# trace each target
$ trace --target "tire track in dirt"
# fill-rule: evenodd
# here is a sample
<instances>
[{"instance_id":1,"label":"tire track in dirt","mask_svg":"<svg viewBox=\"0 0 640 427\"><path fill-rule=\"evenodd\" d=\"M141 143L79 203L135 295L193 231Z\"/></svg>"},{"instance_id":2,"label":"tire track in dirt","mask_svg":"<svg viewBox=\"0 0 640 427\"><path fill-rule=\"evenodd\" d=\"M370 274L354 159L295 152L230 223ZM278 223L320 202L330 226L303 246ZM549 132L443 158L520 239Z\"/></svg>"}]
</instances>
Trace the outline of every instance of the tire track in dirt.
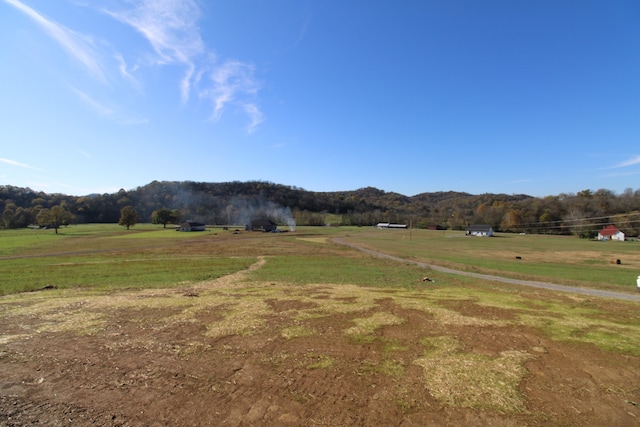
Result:
<instances>
[{"instance_id":1,"label":"tire track in dirt","mask_svg":"<svg viewBox=\"0 0 640 427\"><path fill-rule=\"evenodd\" d=\"M618 292L594 289L575 287L540 281L515 279L493 275L470 272L448 268L423 262L398 257L381 252L368 249L351 242L338 238L333 238L332 241L338 244L349 247L379 258L383 258L399 262L415 264L421 267L428 268L443 273L460 275L497 282L533 287L557 291L599 297L631 301L640 301L640 295L636 295Z\"/></svg>"}]
</instances>

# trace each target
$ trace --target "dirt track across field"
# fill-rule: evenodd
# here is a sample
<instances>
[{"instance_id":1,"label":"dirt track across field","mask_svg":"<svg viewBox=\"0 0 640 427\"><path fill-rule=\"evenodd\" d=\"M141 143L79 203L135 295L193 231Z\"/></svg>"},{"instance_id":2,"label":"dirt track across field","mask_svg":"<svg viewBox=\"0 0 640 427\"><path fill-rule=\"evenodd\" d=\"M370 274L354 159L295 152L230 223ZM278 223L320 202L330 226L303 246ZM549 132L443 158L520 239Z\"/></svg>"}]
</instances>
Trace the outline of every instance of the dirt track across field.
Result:
<instances>
[{"instance_id":1,"label":"dirt track across field","mask_svg":"<svg viewBox=\"0 0 640 427\"><path fill-rule=\"evenodd\" d=\"M372 250L342 239L335 238L331 239L336 243L353 248L373 256L392 260L405 263L410 263L444 273L462 275L486 280L539 288L563 292L579 294L591 296L617 299L631 301L640 301L640 295L594 289L575 287L556 284L548 282L515 279L493 275L483 274L453 269L423 262L396 257L382 252Z\"/></svg>"},{"instance_id":2,"label":"dirt track across field","mask_svg":"<svg viewBox=\"0 0 640 427\"><path fill-rule=\"evenodd\" d=\"M521 309L504 309L466 300L433 298L428 289L391 289L323 284L297 286L286 283L255 283L245 271L185 288L89 294L78 291L49 291L0 297L0 426L431 426L640 425L640 358L578 342L555 341L538 328L525 326L517 319L538 313L544 300L576 305L570 297L536 295L537 305ZM616 314L618 320L635 315L633 304L604 299L598 307ZM261 258L251 269L261 268L269 259Z\"/></svg>"}]
</instances>

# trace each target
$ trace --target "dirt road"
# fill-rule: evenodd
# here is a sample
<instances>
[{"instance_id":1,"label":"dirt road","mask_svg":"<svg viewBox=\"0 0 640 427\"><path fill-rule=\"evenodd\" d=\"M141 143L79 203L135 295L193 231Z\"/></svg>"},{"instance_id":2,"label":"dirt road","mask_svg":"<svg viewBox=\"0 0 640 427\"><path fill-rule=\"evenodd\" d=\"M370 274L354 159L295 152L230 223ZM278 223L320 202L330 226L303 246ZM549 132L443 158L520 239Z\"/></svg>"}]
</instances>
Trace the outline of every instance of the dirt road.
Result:
<instances>
[{"instance_id":1,"label":"dirt road","mask_svg":"<svg viewBox=\"0 0 640 427\"><path fill-rule=\"evenodd\" d=\"M392 260L405 263L410 263L444 273L462 275L486 280L533 287L541 288L563 292L574 293L592 296L617 299L631 301L640 301L640 295L629 294L625 293L601 290L575 287L556 284L548 282L515 279L493 275L483 274L453 269L423 262L401 258L381 252L368 249L348 241L338 238L331 239L336 243L347 246L364 252L373 256Z\"/></svg>"}]
</instances>

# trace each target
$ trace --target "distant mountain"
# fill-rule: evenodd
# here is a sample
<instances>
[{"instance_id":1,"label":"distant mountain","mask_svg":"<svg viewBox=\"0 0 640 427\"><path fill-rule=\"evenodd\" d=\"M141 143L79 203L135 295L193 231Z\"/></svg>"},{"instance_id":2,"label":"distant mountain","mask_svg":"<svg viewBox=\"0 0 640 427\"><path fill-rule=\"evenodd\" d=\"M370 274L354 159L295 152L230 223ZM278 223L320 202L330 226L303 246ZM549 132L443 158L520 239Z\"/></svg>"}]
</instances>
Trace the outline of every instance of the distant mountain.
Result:
<instances>
[{"instance_id":1,"label":"distant mountain","mask_svg":"<svg viewBox=\"0 0 640 427\"><path fill-rule=\"evenodd\" d=\"M619 196L608 190L584 190L576 194L565 194L536 198L523 194L513 195L488 193L477 195L461 192L427 192L409 196L369 187L348 191L314 192L297 187L262 181L232 182L154 181L143 186L110 194L93 194L81 197L52 194L11 186L0 186L1 228L23 227L37 222L39 212L57 205L63 205L74 217L77 222L118 222L123 206L133 206L143 222L149 222L155 210L162 208L178 211L182 218L210 224L238 224L248 220L248 215L267 214L289 210L299 225L324 223L326 215L332 214L332 221L348 225L370 225L380 222L410 223L417 227L439 226L445 228L464 229L467 225L475 223L489 224L497 231L519 231L561 233L575 232L579 228L598 228L600 223L615 222L618 215L633 215L640 206L640 190L627 190ZM637 235L640 230L640 215L626 217L623 227L628 236Z\"/></svg>"}]
</instances>

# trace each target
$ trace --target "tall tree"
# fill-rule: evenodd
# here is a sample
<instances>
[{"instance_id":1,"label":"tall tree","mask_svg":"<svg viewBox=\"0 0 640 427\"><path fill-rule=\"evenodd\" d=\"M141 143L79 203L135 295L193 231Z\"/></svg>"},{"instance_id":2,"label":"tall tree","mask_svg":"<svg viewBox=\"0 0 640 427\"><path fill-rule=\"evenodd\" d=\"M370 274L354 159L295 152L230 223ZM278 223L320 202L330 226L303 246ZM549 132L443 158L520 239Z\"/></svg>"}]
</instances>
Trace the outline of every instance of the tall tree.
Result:
<instances>
[{"instance_id":1,"label":"tall tree","mask_svg":"<svg viewBox=\"0 0 640 427\"><path fill-rule=\"evenodd\" d=\"M180 216L179 211L175 210L170 210L164 207L154 211L152 214L152 224L162 224L164 229L168 223L177 224Z\"/></svg>"},{"instance_id":2,"label":"tall tree","mask_svg":"<svg viewBox=\"0 0 640 427\"><path fill-rule=\"evenodd\" d=\"M56 205L49 209L46 208L41 210L40 211L37 217L38 225L54 228L56 234L58 234L58 230L60 226L64 225L68 225L71 220L72 220L73 216L65 207L60 205Z\"/></svg>"},{"instance_id":3,"label":"tall tree","mask_svg":"<svg viewBox=\"0 0 640 427\"><path fill-rule=\"evenodd\" d=\"M15 224L15 216L17 207L11 199L5 203L5 207L2 216L2 220L3 228L13 228Z\"/></svg>"},{"instance_id":4,"label":"tall tree","mask_svg":"<svg viewBox=\"0 0 640 427\"><path fill-rule=\"evenodd\" d=\"M129 230L130 226L134 226L135 224L139 222L139 216L137 211L131 206L126 206L121 209L121 215L118 224L126 227L127 230Z\"/></svg>"}]
</instances>

